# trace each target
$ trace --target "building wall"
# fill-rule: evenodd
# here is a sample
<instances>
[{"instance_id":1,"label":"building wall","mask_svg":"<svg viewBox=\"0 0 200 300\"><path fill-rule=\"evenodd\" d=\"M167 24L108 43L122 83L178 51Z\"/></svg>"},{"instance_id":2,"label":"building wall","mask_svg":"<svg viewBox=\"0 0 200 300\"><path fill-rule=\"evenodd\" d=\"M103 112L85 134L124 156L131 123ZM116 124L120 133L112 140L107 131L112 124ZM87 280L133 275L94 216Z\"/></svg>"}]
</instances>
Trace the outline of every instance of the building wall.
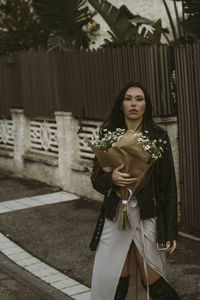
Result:
<instances>
[{"instance_id":1,"label":"building wall","mask_svg":"<svg viewBox=\"0 0 200 300\"><path fill-rule=\"evenodd\" d=\"M163 27L167 27L171 32L171 29L168 17L162 0L136 0L138 1L130 0L109 0L110 3L118 8L122 5L126 5L129 10L134 14L138 14L144 17L151 19L155 21L161 18ZM100 23L100 29L96 33L95 44L91 45L90 47L91 49L95 49L99 47L103 42L105 38L109 38L109 34L106 32L110 29L109 28L107 24L102 17L98 14L94 17L94 19L99 25ZM169 0L166 0L172 14L173 20L176 20L173 1ZM181 17L182 11L182 7L181 2L176 2L178 9L179 14ZM166 40L163 36L161 40L162 43L166 43ZM91 10L94 10L92 6L88 3L88 7L89 6ZM172 35L170 32L170 37L172 37Z\"/></svg>"}]
</instances>

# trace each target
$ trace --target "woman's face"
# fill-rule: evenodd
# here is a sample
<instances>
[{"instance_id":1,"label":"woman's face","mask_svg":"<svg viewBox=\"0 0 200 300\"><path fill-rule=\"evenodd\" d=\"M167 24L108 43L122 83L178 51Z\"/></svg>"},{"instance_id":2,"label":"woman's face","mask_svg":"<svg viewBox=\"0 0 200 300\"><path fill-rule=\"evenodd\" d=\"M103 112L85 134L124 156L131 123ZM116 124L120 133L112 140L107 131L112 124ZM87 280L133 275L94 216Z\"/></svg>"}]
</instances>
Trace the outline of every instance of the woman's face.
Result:
<instances>
[{"instance_id":1,"label":"woman's face","mask_svg":"<svg viewBox=\"0 0 200 300\"><path fill-rule=\"evenodd\" d=\"M124 111L125 118L134 120L141 119L145 111L146 103L144 94L141 88L137 87L130 87L126 92L122 105L123 113Z\"/></svg>"}]
</instances>

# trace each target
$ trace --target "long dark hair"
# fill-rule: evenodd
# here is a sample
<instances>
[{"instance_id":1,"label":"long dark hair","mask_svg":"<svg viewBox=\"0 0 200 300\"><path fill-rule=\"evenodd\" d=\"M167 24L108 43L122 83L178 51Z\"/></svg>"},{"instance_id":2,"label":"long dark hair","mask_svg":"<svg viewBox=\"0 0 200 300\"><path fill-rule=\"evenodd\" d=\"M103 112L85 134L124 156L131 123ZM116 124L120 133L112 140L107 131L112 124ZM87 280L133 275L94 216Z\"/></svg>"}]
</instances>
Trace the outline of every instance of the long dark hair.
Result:
<instances>
[{"instance_id":1,"label":"long dark hair","mask_svg":"<svg viewBox=\"0 0 200 300\"><path fill-rule=\"evenodd\" d=\"M139 82L130 81L121 89L111 110L108 114L105 120L101 126L99 132L101 137L103 134L102 129L106 128L107 129L111 131L113 131L117 128L122 128L127 129L125 122L124 113L121 107L124 100L125 95L127 91L130 87L136 87L141 88L144 94L146 103L145 111L143 115L142 127L142 131L145 135L144 131L146 130L151 132L152 127L153 128L160 132L165 133L167 132L157 125L155 123L152 116L152 105L151 100L146 88ZM98 163L97 159L95 159L94 163L93 172L92 176L93 180L99 176L103 174L103 172Z\"/></svg>"},{"instance_id":2,"label":"long dark hair","mask_svg":"<svg viewBox=\"0 0 200 300\"><path fill-rule=\"evenodd\" d=\"M162 128L155 124L155 123L152 116L152 105L151 100L149 94L147 90L143 85L142 83L133 81L130 81L121 89L111 110L108 114L100 129L100 133L103 131L101 130L105 128L112 131L119 127L120 128L128 129L127 128L125 122L124 113L121 107L124 100L125 95L127 91L130 87L136 87L140 88L143 92L145 97L146 105L145 111L143 115L142 128L142 130L143 134L145 130L149 131L152 128L154 128L158 130L158 131L165 132Z\"/></svg>"}]
</instances>

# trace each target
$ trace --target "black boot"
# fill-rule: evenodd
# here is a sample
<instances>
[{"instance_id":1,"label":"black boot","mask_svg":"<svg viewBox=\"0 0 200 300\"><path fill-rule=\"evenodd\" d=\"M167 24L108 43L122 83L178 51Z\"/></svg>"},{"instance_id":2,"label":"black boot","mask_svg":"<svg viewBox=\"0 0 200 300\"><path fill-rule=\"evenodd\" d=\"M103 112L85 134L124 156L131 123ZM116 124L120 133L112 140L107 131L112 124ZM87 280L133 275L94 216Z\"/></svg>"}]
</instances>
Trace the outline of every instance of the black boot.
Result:
<instances>
[{"instance_id":1,"label":"black boot","mask_svg":"<svg viewBox=\"0 0 200 300\"><path fill-rule=\"evenodd\" d=\"M125 277L120 277L116 291L114 300L125 300L127 295L129 285L129 281L130 275Z\"/></svg>"},{"instance_id":2,"label":"black boot","mask_svg":"<svg viewBox=\"0 0 200 300\"><path fill-rule=\"evenodd\" d=\"M180 300L180 298L175 289L171 286L161 277L157 280L157 281L150 285L149 286L149 293L152 299L157 300ZM143 282L143 286L145 287L146 290L146 286Z\"/></svg>"}]
</instances>

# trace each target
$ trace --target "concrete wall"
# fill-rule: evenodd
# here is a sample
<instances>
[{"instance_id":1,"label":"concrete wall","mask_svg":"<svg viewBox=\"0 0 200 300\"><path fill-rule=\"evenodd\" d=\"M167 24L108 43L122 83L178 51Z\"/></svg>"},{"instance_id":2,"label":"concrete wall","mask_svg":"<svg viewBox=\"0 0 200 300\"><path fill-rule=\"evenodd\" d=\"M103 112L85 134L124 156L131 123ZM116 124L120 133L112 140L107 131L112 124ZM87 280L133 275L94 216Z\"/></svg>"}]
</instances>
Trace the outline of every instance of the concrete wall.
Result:
<instances>
[{"instance_id":1,"label":"concrete wall","mask_svg":"<svg viewBox=\"0 0 200 300\"><path fill-rule=\"evenodd\" d=\"M88 158L94 154L88 154L80 151L80 147L84 149L88 150L86 144L80 145L83 141L82 137L87 137L92 136L99 127L102 122L90 121L84 120L87 130L77 133L79 128L78 121L74 118L70 112L55 112L54 129L46 134L42 133L42 129L38 130L41 134L34 143L35 135L30 120L23 114L23 110L17 109L12 109L11 112L13 124L13 129L14 143L13 147L8 147L1 137L3 131L6 134L7 130L0 130L0 169L14 174L18 176L34 179L53 185L61 187L62 189L78 195L98 200L102 200L102 195L93 190L90 179L92 167L92 161L81 157L83 153ZM173 153L179 196L179 159L178 142L177 121L176 116L172 118L156 118L155 121L167 130L170 137ZM42 139L45 137L51 139L49 142L45 140L45 145L49 143L50 147L38 147L39 143L43 144ZM42 128L43 120L36 120L38 128ZM52 128L52 123L49 123L50 128ZM52 143L55 148L50 148ZM36 146L40 150L34 150ZM54 149L54 153L50 150ZM4 141L9 140L4 138ZM47 124L49 122L44 120ZM95 124L97 125L95 130Z\"/></svg>"}]
</instances>

